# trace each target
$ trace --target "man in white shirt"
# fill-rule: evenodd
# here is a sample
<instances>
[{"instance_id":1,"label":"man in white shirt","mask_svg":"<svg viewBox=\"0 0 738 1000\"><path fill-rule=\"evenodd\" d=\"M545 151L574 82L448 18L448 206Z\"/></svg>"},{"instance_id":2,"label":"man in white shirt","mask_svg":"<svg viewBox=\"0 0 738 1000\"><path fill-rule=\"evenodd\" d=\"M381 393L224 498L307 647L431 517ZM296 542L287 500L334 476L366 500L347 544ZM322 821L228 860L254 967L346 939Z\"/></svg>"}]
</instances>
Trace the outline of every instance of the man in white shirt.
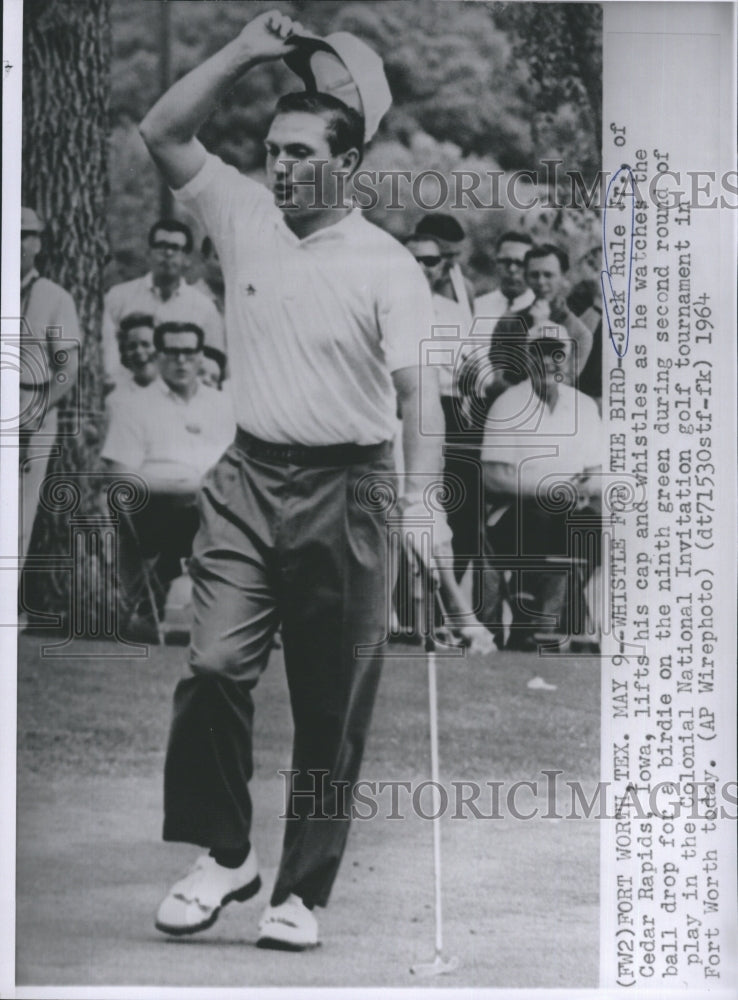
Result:
<instances>
[{"instance_id":1,"label":"man in white shirt","mask_svg":"<svg viewBox=\"0 0 738 1000\"><path fill-rule=\"evenodd\" d=\"M141 277L112 286L105 296L102 333L103 359L106 381L110 387L127 378L121 364L116 334L124 317L135 312L153 315L156 324L168 321L193 322L204 330L206 345L225 351L225 341L223 321L214 303L198 289L186 283L183 277L193 245L192 232L186 224L176 219L160 219L151 226L148 236L151 270Z\"/></svg>"},{"instance_id":2,"label":"man in white shirt","mask_svg":"<svg viewBox=\"0 0 738 1000\"><path fill-rule=\"evenodd\" d=\"M157 326L154 332L160 375L146 390L125 391L111 408L110 425L102 454L112 471L142 479L149 491L149 501L131 517L141 552L146 557L157 555L155 570L158 583L158 611L161 616L169 584L180 572L181 559L189 556L198 522L196 496L206 472L214 465L233 438L235 426L230 397L200 383L199 374L204 333L196 324L169 322ZM128 598L137 569L134 552L128 551L123 538L118 562L124 599Z\"/></svg>"},{"instance_id":3,"label":"man in white shirt","mask_svg":"<svg viewBox=\"0 0 738 1000\"><path fill-rule=\"evenodd\" d=\"M76 384L79 363L80 325L75 304L70 293L56 283L40 275L36 267L44 225L33 208L22 206L21 213L20 283L22 316L20 334L19 413L20 417L19 440L20 448L19 549L21 568L27 556L38 507L40 494L57 434L59 405Z\"/></svg>"},{"instance_id":4,"label":"man in white shirt","mask_svg":"<svg viewBox=\"0 0 738 1000\"><path fill-rule=\"evenodd\" d=\"M530 620L516 607L507 649L536 649L536 634L565 630L567 584L564 569L546 566L546 556L569 557L569 534L573 511L596 513L599 505L599 478L604 444L600 416L594 400L564 382L572 345L563 327L545 323L530 332L528 377L505 390L492 404L485 423L481 455L483 467L487 509L486 556L538 557L542 565L517 571L517 590L532 593L534 617ZM503 568L487 569L484 576L484 612L482 619L492 631L499 631ZM562 498L572 499L562 510ZM540 616L552 616L541 622Z\"/></svg>"},{"instance_id":5,"label":"man in white shirt","mask_svg":"<svg viewBox=\"0 0 738 1000\"><path fill-rule=\"evenodd\" d=\"M426 515L422 490L439 476L443 426L437 382L429 371L420 379L421 343L433 326L430 291L414 259L398 242L353 211L341 195L391 98L379 57L355 37L342 32L317 41L285 15L272 10L253 19L233 41L175 84L148 114L140 130L162 173L214 242L224 271L229 361L238 428L235 442L207 478L200 497L201 524L191 561L194 613L190 662L192 676L178 684L165 771L164 839L209 847L186 878L175 884L157 911L156 926L167 934L189 934L211 926L224 903L254 896L261 882L251 841L252 689L266 665L275 629L281 625L294 725L293 768L282 856L270 903L259 925L258 946L303 950L319 943L314 907L326 905L343 854L350 820L344 808L357 778L381 667L380 651L390 620L385 515L371 499L370 485L393 474L392 441L397 404L402 415L406 478L405 523ZM280 98L265 143L268 190L208 153L194 136L216 104L248 68L281 58L304 79L310 90ZM433 544L446 544L449 528L437 513Z\"/></svg>"},{"instance_id":6,"label":"man in white shirt","mask_svg":"<svg viewBox=\"0 0 738 1000\"><path fill-rule=\"evenodd\" d=\"M510 230L502 234L498 239L495 250L494 266L498 279L498 287L475 298L475 317L489 319L494 325L501 318L511 312L527 308L534 300L534 295L525 280L524 263L526 252L534 245L531 236L521 231Z\"/></svg>"},{"instance_id":7,"label":"man in white shirt","mask_svg":"<svg viewBox=\"0 0 738 1000\"><path fill-rule=\"evenodd\" d=\"M490 361L490 349L498 324L509 313L527 308L534 300L534 294L525 281L525 255L533 247L533 240L527 233L511 230L502 234L496 243L494 265L498 280L498 287L474 298L474 338L465 348L464 356L457 368L456 383L461 402L463 421L469 429L470 436L475 435L477 446L481 441L481 433L487 411L494 397L492 389L496 376Z\"/></svg>"}]
</instances>

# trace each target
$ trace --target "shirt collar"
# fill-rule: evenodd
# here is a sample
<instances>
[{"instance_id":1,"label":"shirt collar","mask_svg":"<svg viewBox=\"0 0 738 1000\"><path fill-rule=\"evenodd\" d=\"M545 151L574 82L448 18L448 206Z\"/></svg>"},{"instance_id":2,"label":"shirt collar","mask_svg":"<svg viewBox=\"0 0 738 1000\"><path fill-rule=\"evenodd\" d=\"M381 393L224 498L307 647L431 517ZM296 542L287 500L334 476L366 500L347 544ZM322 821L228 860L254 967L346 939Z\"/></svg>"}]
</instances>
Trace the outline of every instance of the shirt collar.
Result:
<instances>
[{"instance_id":1,"label":"shirt collar","mask_svg":"<svg viewBox=\"0 0 738 1000\"><path fill-rule=\"evenodd\" d=\"M281 212L277 209L280 217L279 223L292 241L298 246L308 245L313 243L346 238L356 224L356 220L362 220L361 212L353 207L348 206L350 211L336 222L323 227L303 238L298 237L287 225Z\"/></svg>"},{"instance_id":2,"label":"shirt collar","mask_svg":"<svg viewBox=\"0 0 738 1000\"><path fill-rule=\"evenodd\" d=\"M25 276L22 280L20 286L22 292L40 276L38 271L36 268L32 268Z\"/></svg>"},{"instance_id":3,"label":"shirt collar","mask_svg":"<svg viewBox=\"0 0 738 1000\"><path fill-rule=\"evenodd\" d=\"M161 299L161 293L159 288L155 285L154 281L153 272L148 272L144 277L147 289L157 298ZM178 283L178 284L174 289L170 298L177 296L180 294L183 283L181 276Z\"/></svg>"},{"instance_id":4,"label":"shirt collar","mask_svg":"<svg viewBox=\"0 0 738 1000\"><path fill-rule=\"evenodd\" d=\"M195 391L188 401L172 390L161 376L157 376L153 384L156 385L161 393L171 399L179 405L185 406L191 403L198 395L201 391L203 387L198 378Z\"/></svg>"}]
</instances>

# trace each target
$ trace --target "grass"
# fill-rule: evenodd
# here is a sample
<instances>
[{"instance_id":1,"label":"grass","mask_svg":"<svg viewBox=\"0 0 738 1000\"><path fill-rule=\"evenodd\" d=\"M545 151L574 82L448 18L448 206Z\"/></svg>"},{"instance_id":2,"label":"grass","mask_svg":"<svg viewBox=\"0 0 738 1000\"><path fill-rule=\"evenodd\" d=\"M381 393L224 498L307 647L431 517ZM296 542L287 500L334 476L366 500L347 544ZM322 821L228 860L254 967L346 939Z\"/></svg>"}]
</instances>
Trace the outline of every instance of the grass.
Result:
<instances>
[{"instance_id":1,"label":"grass","mask_svg":"<svg viewBox=\"0 0 738 1000\"><path fill-rule=\"evenodd\" d=\"M43 658L40 639L21 636L18 691L18 982L62 984L408 986L407 965L431 956L433 935L431 830L424 820L356 822L330 905L320 916L325 945L311 956L286 957L252 949L258 904L229 907L213 929L185 946L165 941L151 926L151 914L168 882L190 863L192 848L160 843L161 776L173 688L184 670L186 650L175 647L152 648L147 659L120 659L111 645L84 643L84 658ZM590 986L596 983L598 926L598 830L595 822L450 820L443 820L446 938L461 959L459 971L442 985L527 987ZM566 778L595 783L599 774L599 675L595 659L544 660L522 654L497 654L484 660L438 658L441 780L542 780L541 769L560 769ZM426 664L424 658L387 659L362 771L366 780L421 780L429 775ZM255 840L267 886L278 862L283 788L276 771L290 762L291 723L281 654L276 652L256 691ZM543 676L557 690L535 692L525 686L533 676Z\"/></svg>"}]
</instances>

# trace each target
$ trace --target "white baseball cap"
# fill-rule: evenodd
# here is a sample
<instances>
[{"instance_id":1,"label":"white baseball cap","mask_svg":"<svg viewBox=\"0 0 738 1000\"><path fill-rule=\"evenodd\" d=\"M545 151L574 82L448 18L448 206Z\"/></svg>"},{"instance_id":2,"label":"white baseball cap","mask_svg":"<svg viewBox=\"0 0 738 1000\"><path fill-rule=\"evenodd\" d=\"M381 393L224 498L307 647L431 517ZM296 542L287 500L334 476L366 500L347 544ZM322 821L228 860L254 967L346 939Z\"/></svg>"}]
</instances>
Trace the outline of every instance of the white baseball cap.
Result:
<instances>
[{"instance_id":1,"label":"white baseball cap","mask_svg":"<svg viewBox=\"0 0 738 1000\"><path fill-rule=\"evenodd\" d=\"M529 331L527 339L529 343L540 340L569 341L569 334L566 328L560 324L554 323L550 321L545 321L532 327Z\"/></svg>"},{"instance_id":2,"label":"white baseball cap","mask_svg":"<svg viewBox=\"0 0 738 1000\"><path fill-rule=\"evenodd\" d=\"M306 90L328 93L363 115L365 126L364 138L367 143L374 135L383 116L392 104L392 96L385 75L382 59L362 40L349 32L336 32L323 39L309 34L290 37L289 41L295 45L295 49L283 58L285 62L305 83Z\"/></svg>"}]
</instances>

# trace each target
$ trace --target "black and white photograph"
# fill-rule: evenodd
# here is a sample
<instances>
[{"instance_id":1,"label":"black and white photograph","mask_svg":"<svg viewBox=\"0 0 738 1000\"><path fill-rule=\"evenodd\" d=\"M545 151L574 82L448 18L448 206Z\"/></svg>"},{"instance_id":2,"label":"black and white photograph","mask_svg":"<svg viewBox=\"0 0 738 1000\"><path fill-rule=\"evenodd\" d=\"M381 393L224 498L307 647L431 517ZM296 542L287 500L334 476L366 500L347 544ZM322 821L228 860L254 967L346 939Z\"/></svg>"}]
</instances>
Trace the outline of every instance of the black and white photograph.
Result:
<instances>
[{"instance_id":1,"label":"black and white photograph","mask_svg":"<svg viewBox=\"0 0 738 1000\"><path fill-rule=\"evenodd\" d=\"M131 995L180 987L257 996L265 991L472 989L482 995L598 996L600 989L728 998L736 983L735 556L735 208L735 5L487 2L435 0L8 0L4 13L3 176L0 632L5 670L3 935L3 997Z\"/></svg>"}]
</instances>

